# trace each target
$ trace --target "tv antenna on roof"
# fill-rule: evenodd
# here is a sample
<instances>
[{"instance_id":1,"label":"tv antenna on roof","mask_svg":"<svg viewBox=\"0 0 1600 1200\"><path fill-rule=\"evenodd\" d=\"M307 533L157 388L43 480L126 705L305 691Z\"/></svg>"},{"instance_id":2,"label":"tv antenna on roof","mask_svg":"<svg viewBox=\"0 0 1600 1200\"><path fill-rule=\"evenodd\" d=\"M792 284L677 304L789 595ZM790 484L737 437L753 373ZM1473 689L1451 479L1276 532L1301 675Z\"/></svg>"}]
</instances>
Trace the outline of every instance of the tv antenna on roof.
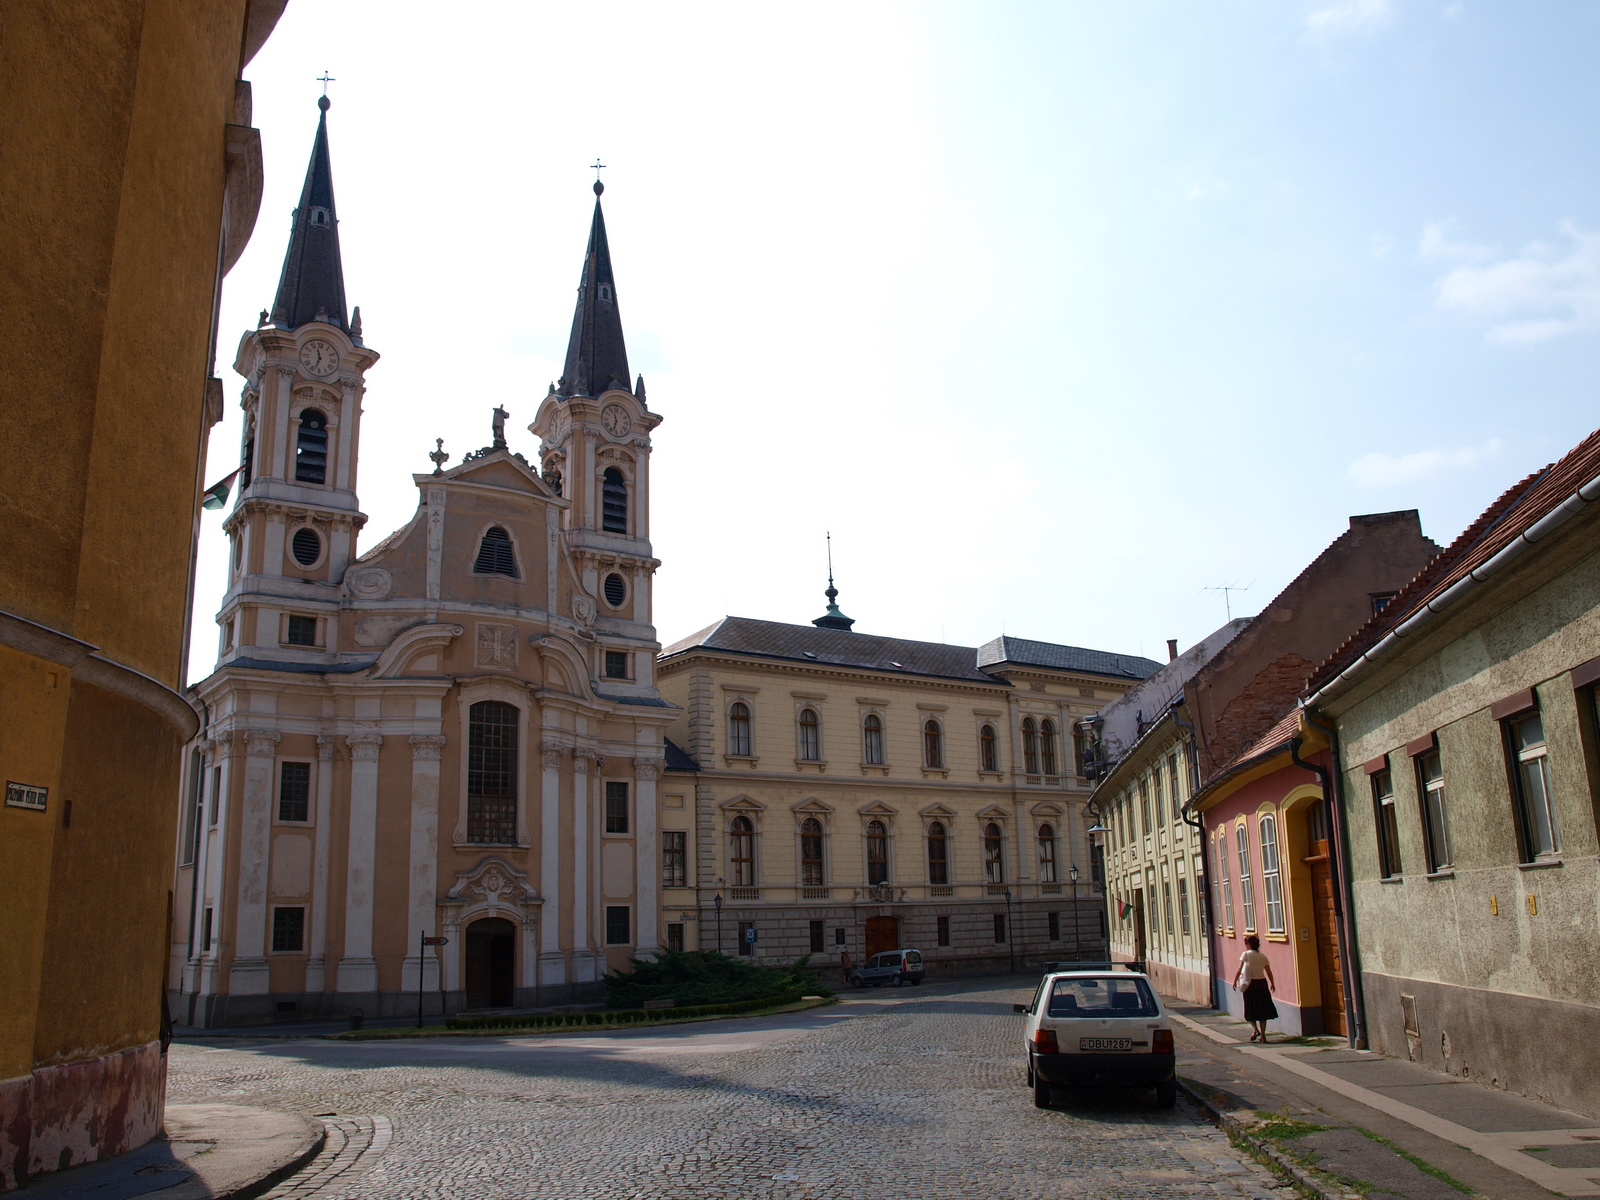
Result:
<instances>
[{"instance_id":1,"label":"tv antenna on roof","mask_svg":"<svg viewBox=\"0 0 1600 1200\"><path fill-rule=\"evenodd\" d=\"M1203 590L1215 590L1223 592L1225 601L1225 611L1227 615L1227 620L1231 623L1231 593L1247 591L1255 583L1254 579L1251 585L1236 585L1208 586Z\"/></svg>"}]
</instances>

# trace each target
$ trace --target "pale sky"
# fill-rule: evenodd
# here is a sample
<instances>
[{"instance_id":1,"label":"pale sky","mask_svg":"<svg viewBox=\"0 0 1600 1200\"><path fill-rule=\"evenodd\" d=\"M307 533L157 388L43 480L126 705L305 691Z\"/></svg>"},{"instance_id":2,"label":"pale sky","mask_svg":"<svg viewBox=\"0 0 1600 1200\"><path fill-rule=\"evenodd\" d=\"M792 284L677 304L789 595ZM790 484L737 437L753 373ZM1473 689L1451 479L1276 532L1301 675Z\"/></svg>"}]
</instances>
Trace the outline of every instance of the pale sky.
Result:
<instances>
[{"instance_id":1,"label":"pale sky","mask_svg":"<svg viewBox=\"0 0 1600 1200\"><path fill-rule=\"evenodd\" d=\"M271 302L315 127L319 74L332 73L330 131L347 291L381 360L368 375L360 469L364 550L410 518L435 436L456 461L489 441L491 408L509 409L512 447L535 457L528 422L561 367L593 198L588 162L607 163L605 207L630 361L661 416L652 462L657 629L664 645L729 614L805 623L824 610L824 531L832 529L841 608L870 633L975 645L1001 633L1163 658L1166 637L1188 645L1225 621L1220 585L1238 585L1233 614L1254 614L1359 513L1420 508L1425 532L1444 544L1503 490L1600 426L1600 174L1595 161L1600 5L1427 0L1172 0L1166 3L470 4L295 0L249 70L266 162L266 194L252 243L225 283L219 362L229 413L212 437L207 482L237 465L240 379L229 369L238 337ZM191 679L210 671L226 559L220 512L205 514Z\"/></svg>"}]
</instances>

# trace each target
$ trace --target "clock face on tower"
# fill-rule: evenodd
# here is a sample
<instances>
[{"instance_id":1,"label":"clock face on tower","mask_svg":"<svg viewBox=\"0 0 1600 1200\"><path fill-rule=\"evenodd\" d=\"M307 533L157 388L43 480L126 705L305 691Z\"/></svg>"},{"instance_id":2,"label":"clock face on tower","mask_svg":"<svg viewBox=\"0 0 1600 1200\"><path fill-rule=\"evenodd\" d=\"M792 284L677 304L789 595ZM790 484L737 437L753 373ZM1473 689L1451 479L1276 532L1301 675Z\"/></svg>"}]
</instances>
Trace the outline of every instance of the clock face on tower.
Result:
<instances>
[{"instance_id":1,"label":"clock face on tower","mask_svg":"<svg viewBox=\"0 0 1600 1200\"><path fill-rule=\"evenodd\" d=\"M339 366L339 356L335 346L323 339L314 339L304 344L300 351L300 363L307 373L318 378L327 378L335 373Z\"/></svg>"},{"instance_id":2,"label":"clock face on tower","mask_svg":"<svg viewBox=\"0 0 1600 1200\"><path fill-rule=\"evenodd\" d=\"M605 431L614 438L623 438L630 432L632 424L631 418L626 410L620 405L612 404L605 407L601 414L601 423Z\"/></svg>"}]
</instances>

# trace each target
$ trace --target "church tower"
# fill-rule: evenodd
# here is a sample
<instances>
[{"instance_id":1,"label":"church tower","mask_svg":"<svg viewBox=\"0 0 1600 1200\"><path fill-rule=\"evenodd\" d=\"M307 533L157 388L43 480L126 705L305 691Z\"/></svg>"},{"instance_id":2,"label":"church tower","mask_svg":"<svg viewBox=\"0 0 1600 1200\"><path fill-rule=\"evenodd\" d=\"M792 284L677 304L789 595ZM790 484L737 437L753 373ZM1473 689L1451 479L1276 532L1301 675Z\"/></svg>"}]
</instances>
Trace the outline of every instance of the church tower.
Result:
<instances>
[{"instance_id":1,"label":"church tower","mask_svg":"<svg viewBox=\"0 0 1600 1200\"><path fill-rule=\"evenodd\" d=\"M347 316L327 128L328 97L324 96L312 151L273 307L240 343L234 369L248 380L241 397L245 415L237 505L223 526L231 539L230 585L219 614L222 663L243 659L326 661L335 645L340 581L355 552L356 535L365 522L356 493L359 429L365 372L380 357L362 343L359 307Z\"/></svg>"},{"instance_id":2,"label":"church tower","mask_svg":"<svg viewBox=\"0 0 1600 1200\"><path fill-rule=\"evenodd\" d=\"M540 438L543 479L571 503L563 516L567 543L585 588L600 601L595 630L601 636L654 640L651 591L653 572L658 565L649 542L649 483L650 433L662 419L648 410L642 375L630 390L628 363L601 201L604 185L595 181L596 199L562 379L552 386L529 429ZM653 685L653 658L639 654L636 686Z\"/></svg>"}]
</instances>

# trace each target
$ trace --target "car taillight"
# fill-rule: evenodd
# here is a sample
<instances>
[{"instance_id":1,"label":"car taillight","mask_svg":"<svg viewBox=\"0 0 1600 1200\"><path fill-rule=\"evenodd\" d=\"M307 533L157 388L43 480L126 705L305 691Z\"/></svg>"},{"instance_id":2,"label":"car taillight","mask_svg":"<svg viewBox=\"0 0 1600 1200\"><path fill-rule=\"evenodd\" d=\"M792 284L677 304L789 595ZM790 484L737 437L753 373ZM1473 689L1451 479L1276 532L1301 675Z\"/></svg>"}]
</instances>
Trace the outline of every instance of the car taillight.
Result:
<instances>
[{"instance_id":1,"label":"car taillight","mask_svg":"<svg viewBox=\"0 0 1600 1200\"><path fill-rule=\"evenodd\" d=\"M1036 1052L1053 1054L1059 1052L1056 1034L1053 1029L1041 1028L1036 1033L1034 1039L1034 1045Z\"/></svg>"},{"instance_id":2,"label":"car taillight","mask_svg":"<svg viewBox=\"0 0 1600 1200\"><path fill-rule=\"evenodd\" d=\"M1173 1032L1169 1029L1157 1029L1152 1032L1152 1052L1160 1054L1174 1054L1174 1041Z\"/></svg>"}]
</instances>

